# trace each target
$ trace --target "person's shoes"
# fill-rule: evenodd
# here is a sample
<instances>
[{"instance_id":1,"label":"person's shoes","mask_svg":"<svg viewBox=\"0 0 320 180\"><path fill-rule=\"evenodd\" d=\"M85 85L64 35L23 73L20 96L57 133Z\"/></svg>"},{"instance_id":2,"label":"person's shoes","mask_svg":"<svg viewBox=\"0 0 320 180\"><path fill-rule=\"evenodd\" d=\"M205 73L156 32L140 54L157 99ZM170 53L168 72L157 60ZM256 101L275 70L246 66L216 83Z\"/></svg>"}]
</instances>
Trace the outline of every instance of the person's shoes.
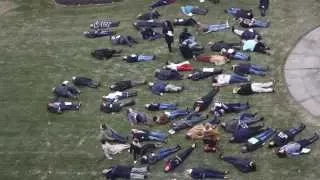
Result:
<instances>
[{"instance_id":1,"label":"person's shoes","mask_svg":"<svg viewBox=\"0 0 320 180\"><path fill-rule=\"evenodd\" d=\"M231 31L234 32L235 28L234 26L231 26Z\"/></svg>"},{"instance_id":2,"label":"person's shoes","mask_svg":"<svg viewBox=\"0 0 320 180\"><path fill-rule=\"evenodd\" d=\"M191 148L192 147L194 150L196 148L197 144L196 143L192 144Z\"/></svg>"},{"instance_id":3,"label":"person's shoes","mask_svg":"<svg viewBox=\"0 0 320 180\"><path fill-rule=\"evenodd\" d=\"M175 134L175 130L171 129L167 132L171 135Z\"/></svg>"},{"instance_id":4,"label":"person's shoes","mask_svg":"<svg viewBox=\"0 0 320 180\"><path fill-rule=\"evenodd\" d=\"M176 148L180 150L182 147L179 145L177 145Z\"/></svg>"},{"instance_id":5,"label":"person's shoes","mask_svg":"<svg viewBox=\"0 0 320 180\"><path fill-rule=\"evenodd\" d=\"M223 10L225 11L223 12L228 13L228 10L226 9Z\"/></svg>"},{"instance_id":6,"label":"person's shoes","mask_svg":"<svg viewBox=\"0 0 320 180\"><path fill-rule=\"evenodd\" d=\"M223 159L224 158L223 153L220 153L219 155L219 159Z\"/></svg>"}]
</instances>

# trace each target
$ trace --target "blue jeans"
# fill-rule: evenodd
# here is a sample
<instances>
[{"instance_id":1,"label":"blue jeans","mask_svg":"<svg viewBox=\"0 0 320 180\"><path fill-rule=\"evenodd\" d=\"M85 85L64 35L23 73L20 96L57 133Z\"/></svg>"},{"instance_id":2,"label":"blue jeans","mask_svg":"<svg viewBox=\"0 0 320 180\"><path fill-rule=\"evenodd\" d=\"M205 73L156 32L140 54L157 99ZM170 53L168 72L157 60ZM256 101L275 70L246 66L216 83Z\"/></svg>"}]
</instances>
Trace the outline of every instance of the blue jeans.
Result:
<instances>
[{"instance_id":1,"label":"blue jeans","mask_svg":"<svg viewBox=\"0 0 320 180\"><path fill-rule=\"evenodd\" d=\"M271 128L269 128L255 137L258 139L259 139L260 142L264 142L268 140L274 133L275 131Z\"/></svg>"},{"instance_id":2,"label":"blue jeans","mask_svg":"<svg viewBox=\"0 0 320 180\"><path fill-rule=\"evenodd\" d=\"M250 55L246 53L237 51L238 52L234 52L236 53L232 55L232 58L236 60L247 61L251 60L250 59Z\"/></svg>"},{"instance_id":3,"label":"blue jeans","mask_svg":"<svg viewBox=\"0 0 320 180\"><path fill-rule=\"evenodd\" d=\"M168 136L167 134L160 132L154 132L150 131L149 134L149 138L150 140L154 140L164 142Z\"/></svg>"},{"instance_id":4,"label":"blue jeans","mask_svg":"<svg viewBox=\"0 0 320 180\"><path fill-rule=\"evenodd\" d=\"M159 110L176 110L177 109L177 105L176 104L164 103L159 103Z\"/></svg>"},{"instance_id":5,"label":"blue jeans","mask_svg":"<svg viewBox=\"0 0 320 180\"><path fill-rule=\"evenodd\" d=\"M319 136L318 135L314 135L314 136L308 139L305 139L297 141L297 144L298 142L301 146L301 149L310 145L319 139Z\"/></svg>"},{"instance_id":6,"label":"blue jeans","mask_svg":"<svg viewBox=\"0 0 320 180\"><path fill-rule=\"evenodd\" d=\"M229 27L228 28L227 24L216 24L214 25L209 25L208 28L207 33L212 32L226 31Z\"/></svg>"},{"instance_id":7,"label":"blue jeans","mask_svg":"<svg viewBox=\"0 0 320 180\"><path fill-rule=\"evenodd\" d=\"M203 169L204 177L207 178L215 178L224 179L225 173L223 172L211 169Z\"/></svg>"},{"instance_id":8,"label":"blue jeans","mask_svg":"<svg viewBox=\"0 0 320 180\"><path fill-rule=\"evenodd\" d=\"M112 134L111 135L112 139L113 138L118 142L122 143L126 143L126 141L127 141L125 137L122 136L113 130L111 128L110 130Z\"/></svg>"},{"instance_id":9,"label":"blue jeans","mask_svg":"<svg viewBox=\"0 0 320 180\"><path fill-rule=\"evenodd\" d=\"M303 124L298 127L295 127L288 130L292 137L293 136L294 136L298 134L305 129L305 127Z\"/></svg>"},{"instance_id":10,"label":"blue jeans","mask_svg":"<svg viewBox=\"0 0 320 180\"><path fill-rule=\"evenodd\" d=\"M231 77L230 81L228 82L231 84L237 83L248 82L249 81L247 77L236 74L232 74Z\"/></svg>"},{"instance_id":11,"label":"blue jeans","mask_svg":"<svg viewBox=\"0 0 320 180\"><path fill-rule=\"evenodd\" d=\"M185 116L189 114L189 111L186 109L177 109L179 110L171 111L170 114L168 118L171 120L177 119L177 118Z\"/></svg>"},{"instance_id":12,"label":"blue jeans","mask_svg":"<svg viewBox=\"0 0 320 180\"><path fill-rule=\"evenodd\" d=\"M269 21L261 20L255 20L254 23L254 27L267 28L270 26L270 22Z\"/></svg>"},{"instance_id":13,"label":"blue jeans","mask_svg":"<svg viewBox=\"0 0 320 180\"><path fill-rule=\"evenodd\" d=\"M164 148L160 149L158 153L157 160L161 160L174 153L178 151L179 150L176 146L175 148Z\"/></svg>"},{"instance_id":14,"label":"blue jeans","mask_svg":"<svg viewBox=\"0 0 320 180\"><path fill-rule=\"evenodd\" d=\"M151 5L149 6L153 9L159 7L164 6L169 4L167 0L160 0Z\"/></svg>"},{"instance_id":15,"label":"blue jeans","mask_svg":"<svg viewBox=\"0 0 320 180\"><path fill-rule=\"evenodd\" d=\"M250 108L248 103L231 103L227 104L224 104L228 107L227 111L230 112L228 111L233 112L238 112L244 110L246 110Z\"/></svg>"},{"instance_id":16,"label":"blue jeans","mask_svg":"<svg viewBox=\"0 0 320 180\"><path fill-rule=\"evenodd\" d=\"M267 68L264 67L259 65L253 65L253 63L249 69L249 73L252 74L256 75L265 76L266 74Z\"/></svg>"},{"instance_id":17,"label":"blue jeans","mask_svg":"<svg viewBox=\"0 0 320 180\"><path fill-rule=\"evenodd\" d=\"M234 16L240 11L240 8L232 8L234 7L226 9L227 13Z\"/></svg>"},{"instance_id":18,"label":"blue jeans","mask_svg":"<svg viewBox=\"0 0 320 180\"><path fill-rule=\"evenodd\" d=\"M138 62L150 61L154 60L154 56L152 55L139 55L138 58Z\"/></svg>"}]
</instances>

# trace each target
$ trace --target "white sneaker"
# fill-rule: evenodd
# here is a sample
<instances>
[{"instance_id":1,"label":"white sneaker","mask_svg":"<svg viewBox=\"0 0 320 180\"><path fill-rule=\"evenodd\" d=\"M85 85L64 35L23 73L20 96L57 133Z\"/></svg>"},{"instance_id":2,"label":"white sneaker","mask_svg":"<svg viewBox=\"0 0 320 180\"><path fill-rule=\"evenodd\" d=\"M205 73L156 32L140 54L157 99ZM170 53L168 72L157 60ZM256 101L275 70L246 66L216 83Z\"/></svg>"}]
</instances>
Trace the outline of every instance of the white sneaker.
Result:
<instances>
[{"instance_id":1,"label":"white sneaker","mask_svg":"<svg viewBox=\"0 0 320 180\"><path fill-rule=\"evenodd\" d=\"M167 132L172 135L176 133L175 132L173 129L171 129Z\"/></svg>"}]
</instances>

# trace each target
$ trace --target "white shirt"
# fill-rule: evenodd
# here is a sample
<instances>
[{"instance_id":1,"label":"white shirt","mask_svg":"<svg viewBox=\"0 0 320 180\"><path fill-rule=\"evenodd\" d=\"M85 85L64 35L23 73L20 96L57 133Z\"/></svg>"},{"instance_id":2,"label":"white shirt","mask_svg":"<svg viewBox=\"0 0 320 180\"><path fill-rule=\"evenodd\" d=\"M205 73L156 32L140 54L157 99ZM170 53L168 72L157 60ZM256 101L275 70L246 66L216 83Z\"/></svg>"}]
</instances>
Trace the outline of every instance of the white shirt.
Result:
<instances>
[{"instance_id":1,"label":"white shirt","mask_svg":"<svg viewBox=\"0 0 320 180\"><path fill-rule=\"evenodd\" d=\"M221 74L216 77L217 83L218 85L222 85L229 84L231 77L231 75L227 74Z\"/></svg>"}]
</instances>

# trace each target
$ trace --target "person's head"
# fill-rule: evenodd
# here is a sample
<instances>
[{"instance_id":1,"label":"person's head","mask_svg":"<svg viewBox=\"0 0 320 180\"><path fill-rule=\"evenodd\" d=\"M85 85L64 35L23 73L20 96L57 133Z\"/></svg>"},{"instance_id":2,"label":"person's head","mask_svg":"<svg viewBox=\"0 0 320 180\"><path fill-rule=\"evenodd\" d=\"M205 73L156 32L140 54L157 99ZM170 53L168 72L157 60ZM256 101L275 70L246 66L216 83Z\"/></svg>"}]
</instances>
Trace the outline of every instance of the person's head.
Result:
<instances>
[{"instance_id":1,"label":"person's head","mask_svg":"<svg viewBox=\"0 0 320 180\"><path fill-rule=\"evenodd\" d=\"M250 161L249 164L250 168L254 171L256 171L256 163L254 161Z\"/></svg>"},{"instance_id":2,"label":"person's head","mask_svg":"<svg viewBox=\"0 0 320 180\"><path fill-rule=\"evenodd\" d=\"M188 31L188 28L184 28L183 31L185 33L189 32Z\"/></svg>"},{"instance_id":3,"label":"person's head","mask_svg":"<svg viewBox=\"0 0 320 180\"><path fill-rule=\"evenodd\" d=\"M187 175L191 175L192 171L192 169L187 169L186 172Z\"/></svg>"},{"instance_id":4,"label":"person's head","mask_svg":"<svg viewBox=\"0 0 320 180\"><path fill-rule=\"evenodd\" d=\"M62 85L68 85L69 83L69 81L64 81L63 80Z\"/></svg>"},{"instance_id":5,"label":"person's head","mask_svg":"<svg viewBox=\"0 0 320 180\"><path fill-rule=\"evenodd\" d=\"M240 89L238 86L237 88L233 88L233 92L232 90L233 94L237 94Z\"/></svg>"},{"instance_id":6,"label":"person's head","mask_svg":"<svg viewBox=\"0 0 320 180\"><path fill-rule=\"evenodd\" d=\"M147 164L148 162L148 157L145 155L144 154L141 158L140 162L142 163L140 164Z\"/></svg>"},{"instance_id":7,"label":"person's head","mask_svg":"<svg viewBox=\"0 0 320 180\"><path fill-rule=\"evenodd\" d=\"M128 56L123 56L123 60L127 60L128 58Z\"/></svg>"},{"instance_id":8,"label":"person's head","mask_svg":"<svg viewBox=\"0 0 320 180\"><path fill-rule=\"evenodd\" d=\"M132 134L133 133L135 133L139 130L135 129L131 129Z\"/></svg>"},{"instance_id":9,"label":"person's head","mask_svg":"<svg viewBox=\"0 0 320 180\"><path fill-rule=\"evenodd\" d=\"M101 128L102 130L107 129L107 128L106 124L101 124Z\"/></svg>"},{"instance_id":10,"label":"person's head","mask_svg":"<svg viewBox=\"0 0 320 180\"><path fill-rule=\"evenodd\" d=\"M207 130L211 129L212 126L208 123L207 122L204 126L205 130Z\"/></svg>"},{"instance_id":11,"label":"person's head","mask_svg":"<svg viewBox=\"0 0 320 180\"><path fill-rule=\"evenodd\" d=\"M104 139L102 139L100 140L101 144L105 144L106 142L106 140Z\"/></svg>"},{"instance_id":12,"label":"person's head","mask_svg":"<svg viewBox=\"0 0 320 180\"><path fill-rule=\"evenodd\" d=\"M276 151L276 153L279 158L285 158L287 156L285 150L283 149L278 149L280 150Z\"/></svg>"},{"instance_id":13,"label":"person's head","mask_svg":"<svg viewBox=\"0 0 320 180\"><path fill-rule=\"evenodd\" d=\"M133 112L133 109L132 108L128 108L127 111L127 113L129 113Z\"/></svg>"},{"instance_id":14,"label":"person's head","mask_svg":"<svg viewBox=\"0 0 320 180\"><path fill-rule=\"evenodd\" d=\"M233 48L229 48L227 51L228 54L232 54L236 52L235 51Z\"/></svg>"},{"instance_id":15,"label":"person's head","mask_svg":"<svg viewBox=\"0 0 320 180\"><path fill-rule=\"evenodd\" d=\"M275 141L270 141L268 145L269 148L271 148L275 146Z\"/></svg>"},{"instance_id":16,"label":"person's head","mask_svg":"<svg viewBox=\"0 0 320 180\"><path fill-rule=\"evenodd\" d=\"M248 151L248 150L247 146L242 146L241 148L241 152L243 152L244 153Z\"/></svg>"},{"instance_id":17,"label":"person's head","mask_svg":"<svg viewBox=\"0 0 320 180\"><path fill-rule=\"evenodd\" d=\"M159 118L158 116L153 116L153 121L156 122L160 119Z\"/></svg>"},{"instance_id":18,"label":"person's head","mask_svg":"<svg viewBox=\"0 0 320 180\"><path fill-rule=\"evenodd\" d=\"M217 83L217 79L215 78L213 78L212 81L212 83Z\"/></svg>"},{"instance_id":19,"label":"person's head","mask_svg":"<svg viewBox=\"0 0 320 180\"><path fill-rule=\"evenodd\" d=\"M152 82L148 82L148 86L151 87L153 87L154 83Z\"/></svg>"},{"instance_id":20,"label":"person's head","mask_svg":"<svg viewBox=\"0 0 320 180\"><path fill-rule=\"evenodd\" d=\"M94 24L90 24L90 28L94 28Z\"/></svg>"}]
</instances>

